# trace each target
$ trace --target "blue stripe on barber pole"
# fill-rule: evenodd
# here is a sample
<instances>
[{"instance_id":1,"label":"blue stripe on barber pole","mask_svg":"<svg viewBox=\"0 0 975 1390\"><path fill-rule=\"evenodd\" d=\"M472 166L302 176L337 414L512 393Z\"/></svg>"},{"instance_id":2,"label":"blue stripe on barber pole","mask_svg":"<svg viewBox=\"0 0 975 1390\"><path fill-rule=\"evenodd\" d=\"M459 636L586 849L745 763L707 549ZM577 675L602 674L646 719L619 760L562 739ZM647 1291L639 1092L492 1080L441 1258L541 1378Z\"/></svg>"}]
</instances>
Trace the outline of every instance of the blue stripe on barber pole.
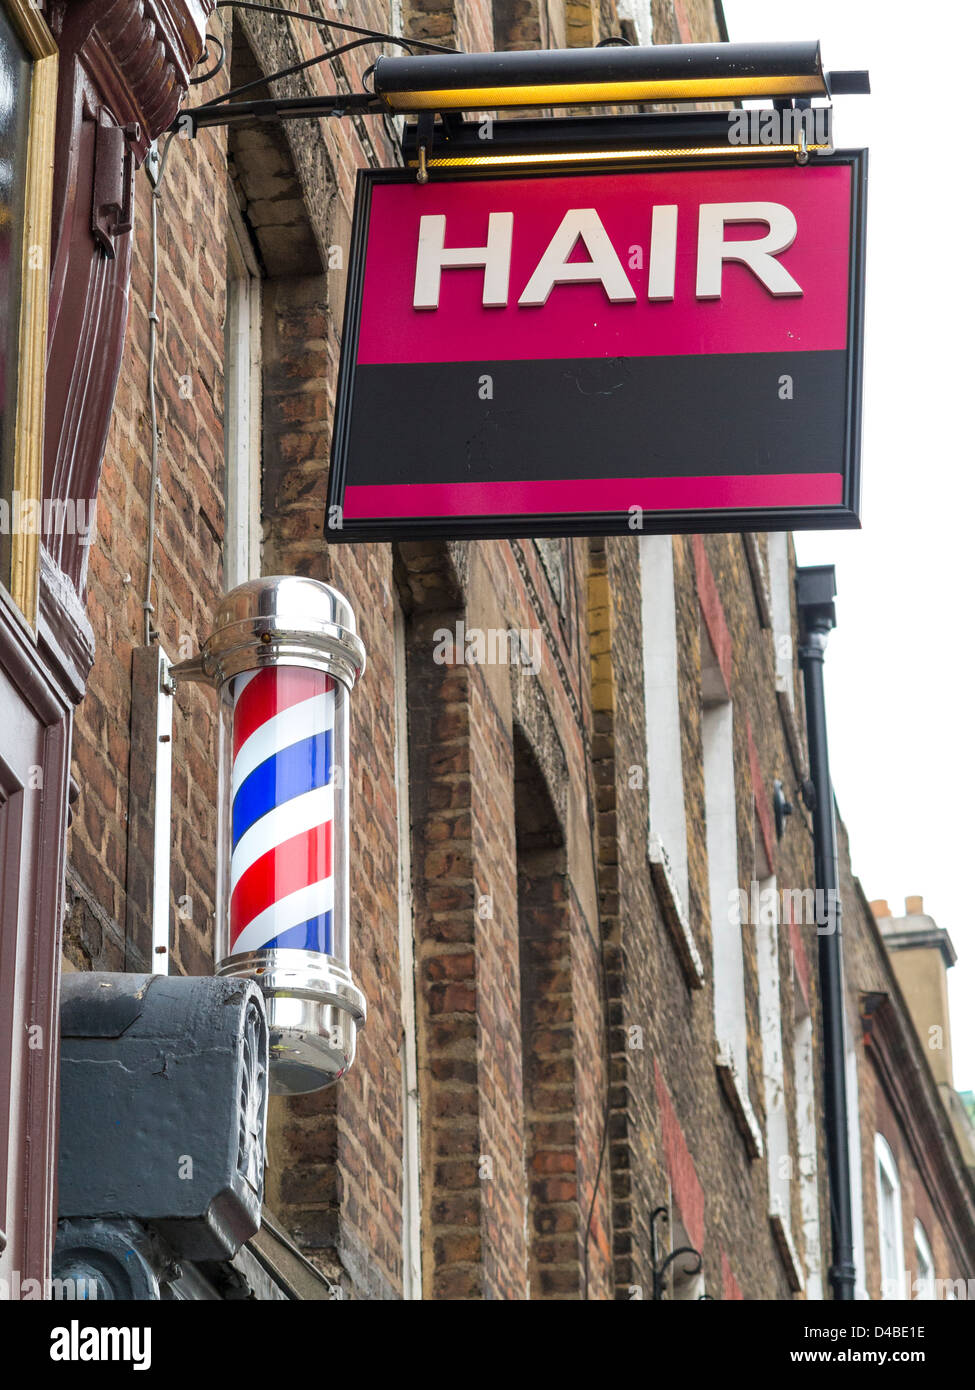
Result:
<instances>
[{"instance_id":1,"label":"blue stripe on barber pole","mask_svg":"<svg viewBox=\"0 0 975 1390\"><path fill-rule=\"evenodd\" d=\"M236 847L243 834L263 816L275 807L314 788L327 785L330 779L332 758L332 735L330 730L292 744L264 761L243 782L233 800L232 821L232 848Z\"/></svg>"},{"instance_id":2,"label":"blue stripe on barber pole","mask_svg":"<svg viewBox=\"0 0 975 1390\"><path fill-rule=\"evenodd\" d=\"M231 793L234 797L243 783L256 768L281 749L331 729L334 721L334 692L329 690L286 708L258 727L239 749L233 761Z\"/></svg>"},{"instance_id":3,"label":"blue stripe on barber pole","mask_svg":"<svg viewBox=\"0 0 975 1390\"><path fill-rule=\"evenodd\" d=\"M332 912L329 911L292 928L269 940L262 949L298 949L315 951L327 954L332 953Z\"/></svg>"}]
</instances>

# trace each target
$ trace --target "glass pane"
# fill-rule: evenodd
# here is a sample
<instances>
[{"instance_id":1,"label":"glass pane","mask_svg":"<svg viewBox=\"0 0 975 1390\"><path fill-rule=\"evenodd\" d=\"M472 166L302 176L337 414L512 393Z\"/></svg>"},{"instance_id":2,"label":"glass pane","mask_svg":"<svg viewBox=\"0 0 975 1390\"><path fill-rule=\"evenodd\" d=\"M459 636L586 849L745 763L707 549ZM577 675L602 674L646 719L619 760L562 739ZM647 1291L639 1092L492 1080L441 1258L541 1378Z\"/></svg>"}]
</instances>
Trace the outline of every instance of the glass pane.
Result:
<instances>
[{"instance_id":1,"label":"glass pane","mask_svg":"<svg viewBox=\"0 0 975 1390\"><path fill-rule=\"evenodd\" d=\"M10 585L10 536L17 519L14 503L14 449L18 369L18 347L20 315L22 242L28 146L31 61L0 3L0 582Z\"/></svg>"}]
</instances>

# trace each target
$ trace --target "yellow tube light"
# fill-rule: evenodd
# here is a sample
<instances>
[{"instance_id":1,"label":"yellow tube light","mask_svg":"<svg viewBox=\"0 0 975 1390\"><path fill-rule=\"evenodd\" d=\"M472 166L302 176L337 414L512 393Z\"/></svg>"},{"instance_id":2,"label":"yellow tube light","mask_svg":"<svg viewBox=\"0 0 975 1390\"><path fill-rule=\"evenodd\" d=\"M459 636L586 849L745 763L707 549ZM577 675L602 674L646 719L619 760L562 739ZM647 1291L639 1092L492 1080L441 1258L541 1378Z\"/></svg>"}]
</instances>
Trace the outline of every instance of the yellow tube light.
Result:
<instances>
[{"instance_id":1,"label":"yellow tube light","mask_svg":"<svg viewBox=\"0 0 975 1390\"><path fill-rule=\"evenodd\" d=\"M590 150L468 156L432 156L424 162L427 169L446 168L484 168L504 166L540 166L587 162L632 161L727 156L801 154L804 148L796 143L768 146L754 145L734 146L724 144L717 146L681 147L665 148L644 148L628 150ZM805 152L828 152L831 147L825 144L810 143L805 146ZM413 157L407 161L407 168L419 168L419 159Z\"/></svg>"},{"instance_id":2,"label":"yellow tube light","mask_svg":"<svg viewBox=\"0 0 975 1390\"><path fill-rule=\"evenodd\" d=\"M822 95L822 85L811 78L792 75L780 79L762 78L706 79L664 82L642 81L608 83L556 84L548 87L534 86L452 89L384 94L383 98L392 112L451 111L563 106L618 105L767 97L781 96L783 84L796 96Z\"/></svg>"}]
</instances>

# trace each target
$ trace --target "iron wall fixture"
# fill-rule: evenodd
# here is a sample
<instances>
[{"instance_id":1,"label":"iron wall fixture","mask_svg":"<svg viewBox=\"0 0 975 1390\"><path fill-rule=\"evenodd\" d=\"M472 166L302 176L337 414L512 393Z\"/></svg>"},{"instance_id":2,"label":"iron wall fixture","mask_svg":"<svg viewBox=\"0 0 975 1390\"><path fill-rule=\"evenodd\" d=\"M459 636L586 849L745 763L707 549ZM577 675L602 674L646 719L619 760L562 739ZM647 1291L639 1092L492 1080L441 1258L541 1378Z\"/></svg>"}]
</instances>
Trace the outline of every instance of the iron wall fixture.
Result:
<instances>
[{"instance_id":1,"label":"iron wall fixture","mask_svg":"<svg viewBox=\"0 0 975 1390\"><path fill-rule=\"evenodd\" d=\"M245 102L239 99L243 93L330 61L348 52L377 43L395 44L410 51L417 49L430 53L448 54L454 50L418 39L410 39L329 19L304 11L248 0L218 0L217 9L233 9L304 21L320 29L354 37L341 44L288 67L249 81L198 107L183 110L170 127L171 132L194 137L197 129L205 126L237 124L252 119L280 119L380 112L385 108L373 94L367 92L331 97L264 99ZM225 54L221 42L208 35L221 49L218 62L210 71L193 81L196 86L217 74L224 65Z\"/></svg>"},{"instance_id":2,"label":"iron wall fixture","mask_svg":"<svg viewBox=\"0 0 975 1390\"><path fill-rule=\"evenodd\" d=\"M650 1223L652 1276L652 1301L662 1301L666 1285L667 1271L683 1256L691 1257L696 1263L690 1268L686 1268L683 1272L690 1276L697 1276L701 1271L703 1258L700 1252L690 1246L682 1246L672 1251L664 1259L660 1258L657 1224L659 1219L669 1223L669 1213L666 1207L660 1206L653 1210Z\"/></svg>"},{"instance_id":3,"label":"iron wall fixture","mask_svg":"<svg viewBox=\"0 0 975 1390\"><path fill-rule=\"evenodd\" d=\"M60 1065L61 1087L58 1186L60 1231L57 1262L90 1264L108 1276L109 1247L120 1253L113 1262L124 1274L112 1297L154 1297L147 1265L131 1252L135 1228L150 1228L178 1259L227 1260L260 1229L264 1182L268 1046L268 1030L260 991L246 980L77 971L62 978ZM143 1268L143 1291L125 1290L129 1275Z\"/></svg>"},{"instance_id":4,"label":"iron wall fixture","mask_svg":"<svg viewBox=\"0 0 975 1390\"><path fill-rule=\"evenodd\" d=\"M169 129L192 138L199 128L268 119L280 120L392 113L448 113L533 107L621 105L771 98L778 101L870 92L866 71L823 72L819 41L761 44L632 45L611 43L596 48L464 54L440 45L330 20L302 11L243 0L218 0L218 8L232 8L302 21L353 38L291 66L247 82L198 107L182 110ZM352 50L379 43L396 45L411 52L409 57L380 56L365 72L373 77L373 90L294 98L273 96L241 101L247 92L342 56ZM547 144L547 127L537 132Z\"/></svg>"},{"instance_id":5,"label":"iron wall fixture","mask_svg":"<svg viewBox=\"0 0 975 1390\"><path fill-rule=\"evenodd\" d=\"M366 1020L366 1002L349 969L349 694L365 668L365 652L350 604L334 587L303 577L266 577L240 585L221 600L212 632L196 657L171 668L171 678L215 684L219 693L219 772L217 846L216 974L254 979L265 996L270 1035L271 1091L282 1095L313 1091L340 1079L354 1060L357 1030Z\"/></svg>"}]
</instances>

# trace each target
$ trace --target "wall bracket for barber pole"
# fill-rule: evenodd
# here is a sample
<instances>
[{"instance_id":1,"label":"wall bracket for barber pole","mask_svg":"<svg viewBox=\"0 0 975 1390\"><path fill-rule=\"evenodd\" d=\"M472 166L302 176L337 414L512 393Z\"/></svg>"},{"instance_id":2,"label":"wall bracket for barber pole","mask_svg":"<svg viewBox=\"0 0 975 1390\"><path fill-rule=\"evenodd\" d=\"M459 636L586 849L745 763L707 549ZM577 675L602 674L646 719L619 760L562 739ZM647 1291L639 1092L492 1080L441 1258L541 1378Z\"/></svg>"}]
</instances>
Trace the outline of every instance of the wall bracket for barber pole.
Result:
<instances>
[{"instance_id":1,"label":"wall bracket for barber pole","mask_svg":"<svg viewBox=\"0 0 975 1390\"><path fill-rule=\"evenodd\" d=\"M210 683L218 689L220 726L215 974L251 978L264 993L270 1034L271 1091L282 1095L315 1091L340 1079L354 1060L357 1030L366 1020L366 1002L349 969L349 906L348 697L365 666L365 652L350 604L335 588L310 578L283 576L252 580L232 590L218 605L213 628L198 655L170 668L172 680Z\"/></svg>"}]
</instances>

